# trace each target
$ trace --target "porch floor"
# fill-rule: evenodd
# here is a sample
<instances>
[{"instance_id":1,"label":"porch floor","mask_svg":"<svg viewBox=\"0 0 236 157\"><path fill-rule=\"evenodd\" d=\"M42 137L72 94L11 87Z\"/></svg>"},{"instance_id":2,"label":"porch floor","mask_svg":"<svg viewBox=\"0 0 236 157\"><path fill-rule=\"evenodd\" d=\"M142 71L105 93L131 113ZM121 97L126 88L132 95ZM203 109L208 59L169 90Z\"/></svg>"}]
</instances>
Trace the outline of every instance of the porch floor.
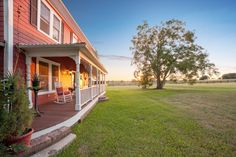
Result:
<instances>
[{"instance_id":1,"label":"porch floor","mask_svg":"<svg viewBox=\"0 0 236 157\"><path fill-rule=\"evenodd\" d=\"M75 110L75 103L73 98L73 101L69 103L62 104L54 103L56 102L51 102L39 106L39 110L44 113L40 116L42 117L35 117L32 124L32 128L34 128L35 132L38 131L45 129L60 123L70 118L76 114L78 112L76 111Z\"/></svg>"}]
</instances>

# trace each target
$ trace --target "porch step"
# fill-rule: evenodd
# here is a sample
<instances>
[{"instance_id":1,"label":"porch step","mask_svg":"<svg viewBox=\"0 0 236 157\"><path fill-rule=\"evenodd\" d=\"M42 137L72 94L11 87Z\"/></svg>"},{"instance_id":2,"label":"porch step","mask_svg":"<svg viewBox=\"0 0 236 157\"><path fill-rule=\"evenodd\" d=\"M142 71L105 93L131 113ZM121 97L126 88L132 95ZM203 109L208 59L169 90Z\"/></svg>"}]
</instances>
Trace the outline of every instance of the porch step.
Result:
<instances>
[{"instance_id":1,"label":"porch step","mask_svg":"<svg viewBox=\"0 0 236 157\"><path fill-rule=\"evenodd\" d=\"M31 146L29 150L22 156L29 156L38 152L50 146L59 141L71 133L71 129L68 127L62 127L49 133L41 136L32 140L31 141Z\"/></svg>"},{"instance_id":2,"label":"porch step","mask_svg":"<svg viewBox=\"0 0 236 157\"><path fill-rule=\"evenodd\" d=\"M76 139L76 135L71 133L56 143L39 152L31 156L32 157L47 157L54 156L60 152L61 150L70 145L70 143L71 143Z\"/></svg>"},{"instance_id":3,"label":"porch step","mask_svg":"<svg viewBox=\"0 0 236 157\"><path fill-rule=\"evenodd\" d=\"M101 102L109 100L109 98L104 95L98 98L98 102Z\"/></svg>"}]
</instances>

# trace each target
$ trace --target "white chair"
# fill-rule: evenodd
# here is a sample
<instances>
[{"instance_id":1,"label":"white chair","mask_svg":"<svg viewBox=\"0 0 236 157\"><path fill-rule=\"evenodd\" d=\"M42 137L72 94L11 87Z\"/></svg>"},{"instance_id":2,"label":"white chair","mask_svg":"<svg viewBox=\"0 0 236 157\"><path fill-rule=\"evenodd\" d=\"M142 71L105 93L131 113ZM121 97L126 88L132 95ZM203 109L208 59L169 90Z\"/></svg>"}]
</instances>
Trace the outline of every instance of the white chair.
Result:
<instances>
[{"instance_id":1,"label":"white chair","mask_svg":"<svg viewBox=\"0 0 236 157\"><path fill-rule=\"evenodd\" d=\"M67 89L67 90L64 88L62 86L60 82L55 82L56 94L57 98L56 103L61 103L61 104L69 102L73 101L72 100L72 96L71 92Z\"/></svg>"}]
</instances>

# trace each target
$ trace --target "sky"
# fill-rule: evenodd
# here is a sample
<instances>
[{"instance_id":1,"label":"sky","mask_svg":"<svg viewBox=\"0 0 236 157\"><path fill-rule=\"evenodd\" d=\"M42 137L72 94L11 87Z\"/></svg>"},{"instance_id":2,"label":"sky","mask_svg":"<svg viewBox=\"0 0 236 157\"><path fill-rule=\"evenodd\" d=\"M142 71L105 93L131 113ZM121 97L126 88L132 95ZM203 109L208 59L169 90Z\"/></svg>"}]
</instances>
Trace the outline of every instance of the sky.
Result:
<instances>
[{"instance_id":1,"label":"sky","mask_svg":"<svg viewBox=\"0 0 236 157\"><path fill-rule=\"evenodd\" d=\"M236 72L236 0L62 0L68 8L72 15L94 47L99 53L101 61L104 64L108 71L107 80L132 80L135 67L131 65L132 52L128 49L132 46L131 39L136 33L136 27L146 21L151 25L159 25L161 21L164 21L172 19L178 19L186 22L187 28L195 32L197 37L197 43L206 49L211 62L215 63L221 74L231 72Z\"/></svg>"}]
</instances>

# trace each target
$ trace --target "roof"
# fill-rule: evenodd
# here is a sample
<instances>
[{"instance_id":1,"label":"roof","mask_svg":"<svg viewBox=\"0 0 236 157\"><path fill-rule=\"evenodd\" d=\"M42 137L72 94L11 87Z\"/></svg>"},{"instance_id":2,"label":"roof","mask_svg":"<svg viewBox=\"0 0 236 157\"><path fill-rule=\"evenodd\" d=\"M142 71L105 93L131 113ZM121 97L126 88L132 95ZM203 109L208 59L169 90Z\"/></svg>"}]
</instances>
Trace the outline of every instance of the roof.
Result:
<instances>
[{"instance_id":1,"label":"roof","mask_svg":"<svg viewBox=\"0 0 236 157\"><path fill-rule=\"evenodd\" d=\"M92 54L91 51L89 51L85 43L75 43L71 44L21 44L17 45L17 47L25 52L28 56L35 57L60 57L65 56L72 57L76 55L76 53L81 52L83 56L83 57L87 58L95 65L99 68L105 73L107 73L107 71L103 65L99 60L99 59Z\"/></svg>"},{"instance_id":2,"label":"roof","mask_svg":"<svg viewBox=\"0 0 236 157\"><path fill-rule=\"evenodd\" d=\"M49 1L52 5L58 12L62 17L65 22L66 22L69 27L70 25L70 27L78 37L82 37L84 41L87 45L89 50L92 51L93 51L94 54L97 58L96 54L96 50L95 49L90 42L77 23L65 5L62 0L49 0Z\"/></svg>"}]
</instances>

